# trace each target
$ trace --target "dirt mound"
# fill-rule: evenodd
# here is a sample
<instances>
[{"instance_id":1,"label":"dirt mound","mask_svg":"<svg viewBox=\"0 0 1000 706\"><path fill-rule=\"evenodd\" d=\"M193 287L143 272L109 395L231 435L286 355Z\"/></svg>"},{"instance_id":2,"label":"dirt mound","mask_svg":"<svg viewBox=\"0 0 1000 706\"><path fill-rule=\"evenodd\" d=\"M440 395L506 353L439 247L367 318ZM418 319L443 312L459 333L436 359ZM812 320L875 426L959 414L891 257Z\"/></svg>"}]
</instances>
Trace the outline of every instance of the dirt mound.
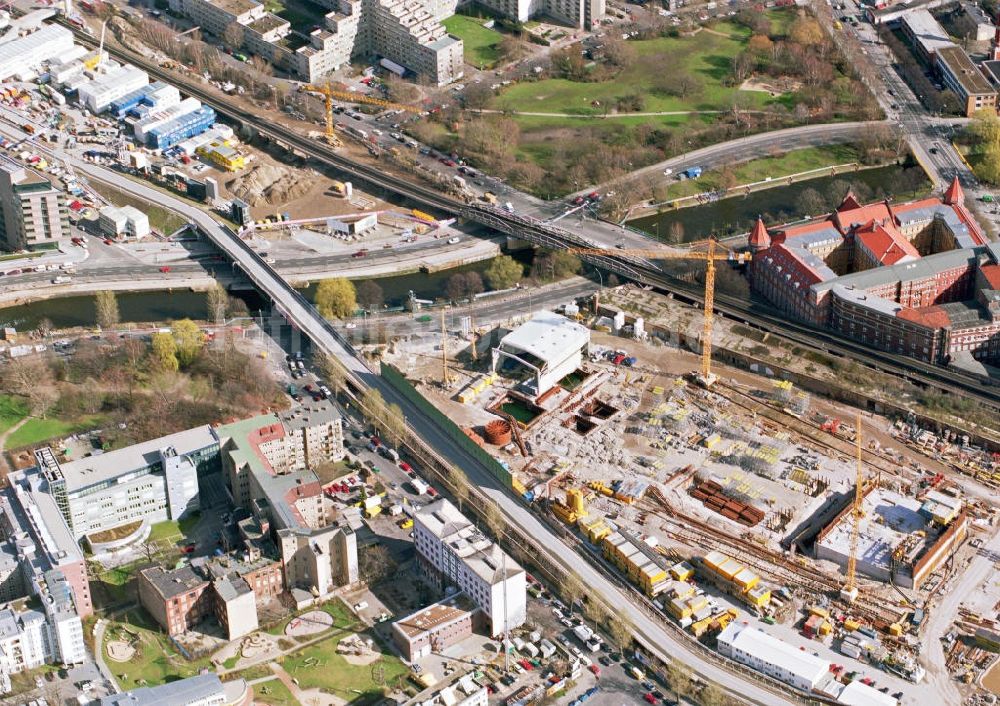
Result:
<instances>
[{"instance_id":1,"label":"dirt mound","mask_svg":"<svg viewBox=\"0 0 1000 706\"><path fill-rule=\"evenodd\" d=\"M151 53L159 55L159 52L155 52L136 37L136 29L125 18L118 16L114 16L107 22L110 29L119 42L127 48L135 52L148 57Z\"/></svg>"},{"instance_id":2,"label":"dirt mound","mask_svg":"<svg viewBox=\"0 0 1000 706\"><path fill-rule=\"evenodd\" d=\"M231 194L247 202L252 206L279 205L292 201L306 194L312 185L305 179L286 168L276 165L258 164L225 184Z\"/></svg>"}]
</instances>

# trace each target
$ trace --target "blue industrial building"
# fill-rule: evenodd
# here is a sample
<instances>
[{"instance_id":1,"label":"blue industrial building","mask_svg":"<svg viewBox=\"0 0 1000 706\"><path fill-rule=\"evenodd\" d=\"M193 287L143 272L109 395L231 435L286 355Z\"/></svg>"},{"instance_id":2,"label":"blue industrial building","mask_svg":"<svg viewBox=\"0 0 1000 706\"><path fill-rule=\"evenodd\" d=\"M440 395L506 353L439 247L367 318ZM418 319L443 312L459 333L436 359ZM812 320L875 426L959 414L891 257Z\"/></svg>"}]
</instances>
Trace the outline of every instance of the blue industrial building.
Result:
<instances>
[{"instance_id":1,"label":"blue industrial building","mask_svg":"<svg viewBox=\"0 0 1000 706\"><path fill-rule=\"evenodd\" d=\"M152 129L146 134L147 146L156 149L166 149L182 141L199 134L210 128L216 120L216 113L210 106L202 106L196 110L178 117Z\"/></svg>"},{"instance_id":2,"label":"blue industrial building","mask_svg":"<svg viewBox=\"0 0 1000 706\"><path fill-rule=\"evenodd\" d=\"M117 118L121 119L128 115L140 115L156 109L176 105L180 99L177 87L158 81L128 93L110 103L108 110Z\"/></svg>"}]
</instances>

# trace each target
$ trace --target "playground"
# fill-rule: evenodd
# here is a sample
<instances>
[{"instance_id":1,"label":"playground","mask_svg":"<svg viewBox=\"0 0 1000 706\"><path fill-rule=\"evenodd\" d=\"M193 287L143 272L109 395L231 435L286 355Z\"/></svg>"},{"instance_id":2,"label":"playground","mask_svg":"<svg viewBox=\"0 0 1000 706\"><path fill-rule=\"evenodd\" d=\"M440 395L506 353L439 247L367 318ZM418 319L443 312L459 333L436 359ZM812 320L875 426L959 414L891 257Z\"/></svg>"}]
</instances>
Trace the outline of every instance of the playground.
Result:
<instances>
[{"instance_id":1,"label":"playground","mask_svg":"<svg viewBox=\"0 0 1000 706\"><path fill-rule=\"evenodd\" d=\"M303 614L290 620L284 630L286 636L293 637L299 637L315 635L325 631L332 627L334 623L333 617L330 613L319 610L314 610Z\"/></svg>"}]
</instances>

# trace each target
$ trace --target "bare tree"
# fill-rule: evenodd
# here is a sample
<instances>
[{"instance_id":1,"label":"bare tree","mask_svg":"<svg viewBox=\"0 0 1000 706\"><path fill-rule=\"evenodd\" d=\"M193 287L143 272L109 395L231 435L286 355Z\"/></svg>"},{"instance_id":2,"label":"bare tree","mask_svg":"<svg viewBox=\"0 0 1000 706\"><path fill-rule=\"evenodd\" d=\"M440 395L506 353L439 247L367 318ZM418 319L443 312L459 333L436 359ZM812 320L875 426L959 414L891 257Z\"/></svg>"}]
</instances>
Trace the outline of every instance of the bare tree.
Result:
<instances>
[{"instance_id":1,"label":"bare tree","mask_svg":"<svg viewBox=\"0 0 1000 706\"><path fill-rule=\"evenodd\" d=\"M489 531L498 542L501 538L506 527L506 519L498 504L489 500L483 510L484 520L486 526Z\"/></svg>"},{"instance_id":2,"label":"bare tree","mask_svg":"<svg viewBox=\"0 0 1000 706\"><path fill-rule=\"evenodd\" d=\"M116 296L112 291L106 290L96 292L95 299L96 323L103 329L112 328L118 324L120 320L120 314Z\"/></svg>"},{"instance_id":3,"label":"bare tree","mask_svg":"<svg viewBox=\"0 0 1000 706\"><path fill-rule=\"evenodd\" d=\"M619 610L608 616L605 622L605 627L612 641L619 651L624 652L631 646L635 629L630 618L623 611Z\"/></svg>"},{"instance_id":4,"label":"bare tree","mask_svg":"<svg viewBox=\"0 0 1000 706\"><path fill-rule=\"evenodd\" d=\"M559 584L559 593L566 602L572 615L576 605L585 596L585 588L581 580L577 574L573 573L566 573L562 578Z\"/></svg>"},{"instance_id":5,"label":"bare tree","mask_svg":"<svg viewBox=\"0 0 1000 706\"><path fill-rule=\"evenodd\" d=\"M327 384L335 394L343 388L346 380L347 371L341 362L334 356L324 352L313 360Z\"/></svg>"},{"instance_id":6,"label":"bare tree","mask_svg":"<svg viewBox=\"0 0 1000 706\"><path fill-rule=\"evenodd\" d=\"M388 550L382 543L365 545L359 552L358 563L359 578L371 587L384 581L394 574L397 568L397 564Z\"/></svg>"},{"instance_id":7,"label":"bare tree","mask_svg":"<svg viewBox=\"0 0 1000 706\"><path fill-rule=\"evenodd\" d=\"M217 283L207 292L206 299L207 314L209 321L217 324L223 323L225 319L228 304L229 296L222 284Z\"/></svg>"},{"instance_id":8,"label":"bare tree","mask_svg":"<svg viewBox=\"0 0 1000 706\"><path fill-rule=\"evenodd\" d=\"M241 49L245 38L243 26L236 22L233 22L226 27L221 38L224 45L233 52L235 52Z\"/></svg>"},{"instance_id":9,"label":"bare tree","mask_svg":"<svg viewBox=\"0 0 1000 706\"><path fill-rule=\"evenodd\" d=\"M465 473L455 466L449 466L447 474L448 480L453 494L458 503L460 513L464 504L468 500L470 493L470 489L468 479Z\"/></svg>"}]
</instances>

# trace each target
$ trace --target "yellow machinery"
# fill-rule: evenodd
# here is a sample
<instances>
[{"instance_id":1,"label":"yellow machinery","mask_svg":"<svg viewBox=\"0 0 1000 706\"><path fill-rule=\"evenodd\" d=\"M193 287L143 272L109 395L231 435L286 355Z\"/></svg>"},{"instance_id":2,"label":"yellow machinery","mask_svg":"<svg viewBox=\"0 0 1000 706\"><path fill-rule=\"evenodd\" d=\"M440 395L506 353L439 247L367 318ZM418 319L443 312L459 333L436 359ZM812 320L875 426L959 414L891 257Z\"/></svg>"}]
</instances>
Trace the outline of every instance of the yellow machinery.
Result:
<instances>
[{"instance_id":1,"label":"yellow machinery","mask_svg":"<svg viewBox=\"0 0 1000 706\"><path fill-rule=\"evenodd\" d=\"M571 488L566 491L565 504L557 501L552 503L552 510L559 518L569 525L575 525L580 518L584 518L589 514L585 504L582 491L575 488Z\"/></svg>"},{"instance_id":2,"label":"yellow machinery","mask_svg":"<svg viewBox=\"0 0 1000 706\"><path fill-rule=\"evenodd\" d=\"M856 600L858 593L856 578L856 566L860 527L861 522L864 516L863 503L864 491L863 487L864 482L862 462L861 415L860 410L857 415L856 450L856 485L852 511L851 512L852 522L849 553L847 562L846 581L840 592L840 598L851 604Z\"/></svg>"},{"instance_id":3,"label":"yellow machinery","mask_svg":"<svg viewBox=\"0 0 1000 706\"><path fill-rule=\"evenodd\" d=\"M701 370L697 381L706 386L710 386L715 380L715 376L711 371L712 335L714 310L715 265L716 261L730 261L742 264L752 261L750 253L716 252L716 242L714 238L707 241L707 251L694 251L672 252L660 250L628 249L570 248L568 252L579 255L620 256L631 256L662 260L669 259L697 260L706 262L706 270L704 300L704 319L702 339L702 357Z\"/></svg>"},{"instance_id":4,"label":"yellow machinery","mask_svg":"<svg viewBox=\"0 0 1000 706\"><path fill-rule=\"evenodd\" d=\"M333 108L332 103L334 99L352 103L377 105L381 107L398 109L416 113L423 112L420 108L396 103L346 90L336 88L329 82L323 85L311 84L304 85L300 90L322 94L325 100L325 115L326 119L325 138L331 146L338 147L343 144L334 132Z\"/></svg>"},{"instance_id":5,"label":"yellow machinery","mask_svg":"<svg viewBox=\"0 0 1000 706\"><path fill-rule=\"evenodd\" d=\"M340 147L342 143L335 133L334 129L333 110L332 101L338 92L334 90L329 83L322 86L312 84L304 85L303 90L310 91L322 94L325 99L325 140L333 147Z\"/></svg>"}]
</instances>

